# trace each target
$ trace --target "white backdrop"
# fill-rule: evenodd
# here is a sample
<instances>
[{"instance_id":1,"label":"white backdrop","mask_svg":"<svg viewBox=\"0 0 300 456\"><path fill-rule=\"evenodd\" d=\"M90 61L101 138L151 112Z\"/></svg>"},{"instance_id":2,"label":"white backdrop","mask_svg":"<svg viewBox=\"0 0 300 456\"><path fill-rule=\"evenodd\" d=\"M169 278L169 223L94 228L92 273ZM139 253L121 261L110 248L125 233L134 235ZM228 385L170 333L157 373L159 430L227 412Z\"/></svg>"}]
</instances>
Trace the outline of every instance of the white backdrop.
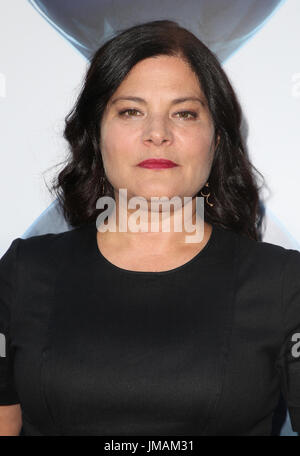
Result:
<instances>
[{"instance_id":1,"label":"white backdrop","mask_svg":"<svg viewBox=\"0 0 300 456\"><path fill-rule=\"evenodd\" d=\"M57 169L42 175L46 170L64 158L67 145L62 137L64 117L72 106L87 66L85 58L46 22L28 2L23 0L12 0L0 3L0 142L1 164L0 170L1 214L0 237L0 257L13 239L22 235L31 224L49 205L52 201L44 181L49 181ZM267 231L264 240L300 250L300 206L297 199L300 194L300 115L300 4L299 0L285 0L266 21L262 28L223 64L240 99L249 126L248 145L253 163L265 177L270 191L267 195Z\"/></svg>"}]
</instances>

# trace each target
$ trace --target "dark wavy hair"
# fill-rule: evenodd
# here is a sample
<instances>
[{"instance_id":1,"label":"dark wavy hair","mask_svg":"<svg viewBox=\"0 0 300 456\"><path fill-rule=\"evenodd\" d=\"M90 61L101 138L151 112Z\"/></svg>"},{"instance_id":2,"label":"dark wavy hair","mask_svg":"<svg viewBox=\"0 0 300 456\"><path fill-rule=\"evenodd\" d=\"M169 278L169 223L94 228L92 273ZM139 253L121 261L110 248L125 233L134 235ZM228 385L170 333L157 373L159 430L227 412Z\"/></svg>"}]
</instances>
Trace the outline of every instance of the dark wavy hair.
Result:
<instances>
[{"instance_id":1,"label":"dark wavy hair","mask_svg":"<svg viewBox=\"0 0 300 456\"><path fill-rule=\"evenodd\" d=\"M191 32L171 20L156 20L131 27L118 33L101 46L92 57L81 90L73 108L65 118L65 127L63 135L69 145L69 154L64 162L64 166L52 182L51 193L55 194L67 222L75 228L93 222L103 210L96 208L96 202L99 197L106 195L114 198L114 190L105 175L99 144L101 119L105 108L110 98L134 65L144 59L160 55L177 56L186 61L198 78L200 86L205 94L213 121L216 135L220 137L215 153L209 178L210 201L214 206L205 205L205 221L242 234L254 240L261 240L261 229L264 212L259 196L258 176L264 180L260 172L251 164L241 132L242 111L234 91L215 54ZM201 189L196 196L201 196ZM207 194L207 186L203 191ZM103 188L103 178L106 182Z\"/></svg>"}]
</instances>

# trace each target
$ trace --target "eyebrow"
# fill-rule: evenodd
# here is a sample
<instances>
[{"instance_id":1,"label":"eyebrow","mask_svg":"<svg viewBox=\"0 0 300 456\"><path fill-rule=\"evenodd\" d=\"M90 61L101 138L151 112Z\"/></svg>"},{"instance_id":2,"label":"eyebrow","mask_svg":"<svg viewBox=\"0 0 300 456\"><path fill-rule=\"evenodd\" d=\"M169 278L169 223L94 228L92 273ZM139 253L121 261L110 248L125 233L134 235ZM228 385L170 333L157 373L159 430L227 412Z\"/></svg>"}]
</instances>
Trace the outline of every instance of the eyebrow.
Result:
<instances>
[{"instance_id":1,"label":"eyebrow","mask_svg":"<svg viewBox=\"0 0 300 456\"><path fill-rule=\"evenodd\" d=\"M171 105L182 103L186 101L196 101L200 102L203 106L207 106L203 99L200 98L195 96L187 96L189 97L176 98L171 101ZM121 96L123 97L118 97L113 100L112 100L111 104L115 104L117 101L126 100L133 101L141 103L146 104L146 102L143 98L131 96Z\"/></svg>"}]
</instances>

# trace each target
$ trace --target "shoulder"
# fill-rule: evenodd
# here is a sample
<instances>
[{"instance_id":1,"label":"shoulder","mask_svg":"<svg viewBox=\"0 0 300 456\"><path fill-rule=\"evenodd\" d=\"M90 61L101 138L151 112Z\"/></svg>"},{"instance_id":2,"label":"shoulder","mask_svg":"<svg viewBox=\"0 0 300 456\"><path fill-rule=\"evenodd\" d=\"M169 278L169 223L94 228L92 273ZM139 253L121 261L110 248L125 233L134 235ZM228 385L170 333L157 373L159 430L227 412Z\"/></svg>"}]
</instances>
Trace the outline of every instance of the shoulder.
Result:
<instances>
[{"instance_id":1,"label":"shoulder","mask_svg":"<svg viewBox=\"0 0 300 456\"><path fill-rule=\"evenodd\" d=\"M91 225L86 225L66 231L58 233L49 233L40 235L36 235L25 238L18 238L20 246L19 247L25 255L27 251L32 254L40 254L42 248L43 249L50 250L54 248L60 248L65 245L71 245L71 246L85 236L86 232Z\"/></svg>"},{"instance_id":2,"label":"shoulder","mask_svg":"<svg viewBox=\"0 0 300 456\"><path fill-rule=\"evenodd\" d=\"M286 262L290 256L290 255L294 255L300 257L300 251L293 249L289 249L279 245L263 241L257 241L253 240L242 234L235 233L237 249L239 254L241 258L252 258L265 264L272 265L273 262Z\"/></svg>"},{"instance_id":3,"label":"shoulder","mask_svg":"<svg viewBox=\"0 0 300 456\"><path fill-rule=\"evenodd\" d=\"M300 251L293 249L289 249L272 243L261 241L257 241L238 235L237 240L238 251L237 256L239 260L238 265L240 273L240 277L253 277L255 284L264 288L269 286L273 291L278 293L278 298L285 302L289 301L288 295L295 287L300 290Z\"/></svg>"},{"instance_id":4,"label":"shoulder","mask_svg":"<svg viewBox=\"0 0 300 456\"><path fill-rule=\"evenodd\" d=\"M300 251L293 249L289 249L279 245L262 241L258 241L251 239L244 234L238 233L234 231L221 228L222 235L221 239L223 244L232 246L231 253L237 261L237 265L241 274L243 270L247 274L251 272L257 276L275 278L283 275L286 268L289 268L290 262L292 268L296 269L300 267Z\"/></svg>"},{"instance_id":5,"label":"shoulder","mask_svg":"<svg viewBox=\"0 0 300 456\"><path fill-rule=\"evenodd\" d=\"M38 268L46 265L55 267L63 258L68 256L68 253L81 250L78 248L83 245L82 241L86 236L88 230L91 225L86 225L81 227L59 233L49 233L40 235L36 235L26 238L16 238L12 243L10 249L13 247L16 252L15 257L19 268L23 268L23 270L34 267Z\"/></svg>"}]
</instances>

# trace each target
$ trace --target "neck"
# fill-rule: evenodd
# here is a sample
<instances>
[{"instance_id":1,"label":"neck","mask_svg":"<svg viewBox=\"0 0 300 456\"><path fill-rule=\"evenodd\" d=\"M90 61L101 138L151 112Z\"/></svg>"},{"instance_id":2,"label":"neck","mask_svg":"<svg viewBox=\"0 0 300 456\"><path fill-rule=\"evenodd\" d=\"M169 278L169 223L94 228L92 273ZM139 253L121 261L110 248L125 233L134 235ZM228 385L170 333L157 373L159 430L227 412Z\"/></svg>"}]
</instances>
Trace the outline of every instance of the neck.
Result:
<instances>
[{"instance_id":1,"label":"neck","mask_svg":"<svg viewBox=\"0 0 300 456\"><path fill-rule=\"evenodd\" d=\"M101 231L101 237L115 245L131 247L137 249L145 249L155 246L156 251L169 251L174 248L188 244L192 244L198 247L201 243L205 244L210 235L212 229L211 225L204 221L203 199L199 198L198 203L195 197L189 199L183 204L180 198L173 204L151 204L153 201L137 198L138 204L134 209L129 207L128 200L123 198L116 194L115 203L115 210L110 213L108 224L102 222L97 231Z\"/></svg>"}]
</instances>

